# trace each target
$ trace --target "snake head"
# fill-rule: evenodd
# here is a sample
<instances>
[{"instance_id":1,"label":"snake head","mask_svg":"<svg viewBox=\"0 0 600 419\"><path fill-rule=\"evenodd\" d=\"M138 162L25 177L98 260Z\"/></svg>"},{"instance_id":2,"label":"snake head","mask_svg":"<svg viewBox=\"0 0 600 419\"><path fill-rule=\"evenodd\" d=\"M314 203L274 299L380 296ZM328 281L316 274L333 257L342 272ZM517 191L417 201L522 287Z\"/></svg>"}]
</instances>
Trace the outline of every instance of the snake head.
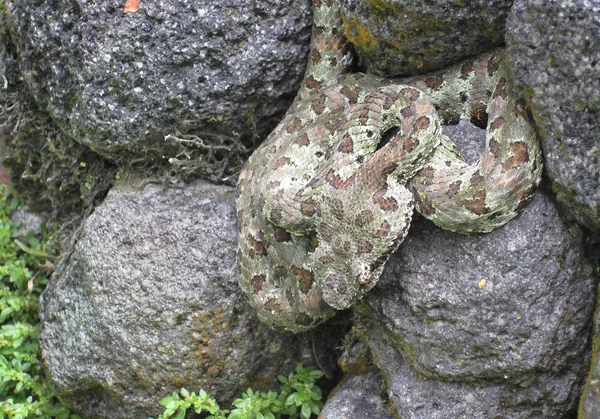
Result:
<instances>
[{"instance_id":1,"label":"snake head","mask_svg":"<svg viewBox=\"0 0 600 419\"><path fill-rule=\"evenodd\" d=\"M369 282L373 279L373 264L361 263L359 266L358 270L358 274L356 280L358 284L363 285L367 284Z\"/></svg>"}]
</instances>

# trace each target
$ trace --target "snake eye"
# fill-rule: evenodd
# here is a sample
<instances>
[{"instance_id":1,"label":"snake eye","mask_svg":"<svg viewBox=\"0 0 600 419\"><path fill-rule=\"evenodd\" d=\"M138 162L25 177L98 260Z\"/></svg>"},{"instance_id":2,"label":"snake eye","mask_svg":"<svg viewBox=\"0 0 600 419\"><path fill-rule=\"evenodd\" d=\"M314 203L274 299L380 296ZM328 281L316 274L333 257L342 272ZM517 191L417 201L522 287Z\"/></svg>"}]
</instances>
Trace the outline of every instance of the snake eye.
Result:
<instances>
[{"instance_id":1,"label":"snake eye","mask_svg":"<svg viewBox=\"0 0 600 419\"><path fill-rule=\"evenodd\" d=\"M317 151L315 154L316 157L319 158L323 156L323 153L321 151Z\"/></svg>"},{"instance_id":2,"label":"snake eye","mask_svg":"<svg viewBox=\"0 0 600 419\"><path fill-rule=\"evenodd\" d=\"M369 265L363 264L359 273L358 276L357 280L359 284L363 285L369 282L373 279L373 271L371 265Z\"/></svg>"}]
</instances>

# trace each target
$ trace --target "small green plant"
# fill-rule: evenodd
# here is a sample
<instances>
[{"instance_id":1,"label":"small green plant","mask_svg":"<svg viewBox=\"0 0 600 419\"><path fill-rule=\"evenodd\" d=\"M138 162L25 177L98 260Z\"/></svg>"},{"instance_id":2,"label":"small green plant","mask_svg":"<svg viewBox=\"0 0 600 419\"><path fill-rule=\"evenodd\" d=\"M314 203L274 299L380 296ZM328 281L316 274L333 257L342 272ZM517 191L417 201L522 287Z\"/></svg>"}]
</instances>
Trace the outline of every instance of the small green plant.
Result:
<instances>
[{"instance_id":1,"label":"small green plant","mask_svg":"<svg viewBox=\"0 0 600 419\"><path fill-rule=\"evenodd\" d=\"M183 387L179 393L174 393L162 399L159 403L166 408L159 418L164 419L183 419L188 409L192 408L195 413L208 413L207 419L258 419L295 418L308 419L313 415L318 416L323 406L321 390L314 383L325 373L312 367L304 367L298 363L295 373L291 373L287 376L278 376L281 384L279 393L273 391L265 392L254 391L250 388L243 393L241 398L234 399L232 410L221 409L215 400L202 389L198 394L189 392Z\"/></svg>"},{"instance_id":2,"label":"small green plant","mask_svg":"<svg viewBox=\"0 0 600 419\"><path fill-rule=\"evenodd\" d=\"M39 297L48 282L48 272L52 266L50 260L54 251L50 233L43 225L40 237L29 232L24 240L27 244L19 240L19 223L10 219L12 212L17 209L19 202L8 186L0 184L0 419L45 418L77 418L55 398L51 386L45 379L39 355L38 342L39 320Z\"/></svg>"}]
</instances>

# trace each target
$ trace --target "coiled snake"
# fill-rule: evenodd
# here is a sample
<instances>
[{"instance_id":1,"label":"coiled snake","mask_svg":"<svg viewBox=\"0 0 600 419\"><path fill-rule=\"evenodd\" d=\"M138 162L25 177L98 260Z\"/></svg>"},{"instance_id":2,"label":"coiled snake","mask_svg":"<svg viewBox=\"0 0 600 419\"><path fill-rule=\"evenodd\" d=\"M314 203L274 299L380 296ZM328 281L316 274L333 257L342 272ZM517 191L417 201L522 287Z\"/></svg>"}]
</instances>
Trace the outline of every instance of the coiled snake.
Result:
<instances>
[{"instance_id":1,"label":"coiled snake","mask_svg":"<svg viewBox=\"0 0 600 419\"><path fill-rule=\"evenodd\" d=\"M241 272L240 285L261 320L274 327L296 332L307 330L356 302L375 285L387 260L406 237L414 209L443 228L460 233L489 232L511 220L531 196L540 179L541 157L532 119L524 100L514 93L501 49L435 73L401 80L383 79L360 73L347 73L352 61L351 47L343 34L337 0L313 0L313 34L309 64L303 84L294 102L281 122L250 158L239 177L237 202L239 235L238 261ZM487 113L486 152L474 166L466 164L451 141L441 131L440 124L464 118L484 120Z\"/></svg>"}]
</instances>

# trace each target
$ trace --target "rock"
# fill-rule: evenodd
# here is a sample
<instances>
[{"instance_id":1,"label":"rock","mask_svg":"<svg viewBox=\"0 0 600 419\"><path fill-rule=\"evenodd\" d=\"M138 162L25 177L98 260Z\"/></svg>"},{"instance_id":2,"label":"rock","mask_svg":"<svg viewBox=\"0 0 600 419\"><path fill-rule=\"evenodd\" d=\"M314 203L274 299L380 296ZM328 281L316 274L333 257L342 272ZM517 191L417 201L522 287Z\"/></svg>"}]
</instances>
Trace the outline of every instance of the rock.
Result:
<instances>
[{"instance_id":1,"label":"rock","mask_svg":"<svg viewBox=\"0 0 600 419\"><path fill-rule=\"evenodd\" d=\"M277 376L294 370L297 362L315 365L313 354L315 350L321 364L332 370L335 342L346 330L338 326L299 336L275 333L259 322L239 290L235 257L237 245L233 189L198 182L181 187L150 184L139 186L130 181L113 188L104 202L86 221L72 254L60 263L41 299L41 317L40 346L47 373L57 395L81 414L95 418L145 418L160 413L158 400L184 386L190 391L206 390L226 407L231 399L250 386L256 389L272 388Z\"/></svg>"},{"instance_id":2,"label":"rock","mask_svg":"<svg viewBox=\"0 0 600 419\"><path fill-rule=\"evenodd\" d=\"M81 0L72 1L36 2L18 0L10 4L11 33L19 53L23 76L30 90L42 107L47 108L62 130L101 155L121 163L148 163L170 158L179 165L195 158L201 158L204 174L216 177L234 174L247 155L247 150L269 133L291 102L303 76L309 47L311 20L309 1L279 1L201 0L195 1L141 2L138 13L123 13L123 3L101 0L92 2Z\"/></svg>"},{"instance_id":3,"label":"rock","mask_svg":"<svg viewBox=\"0 0 600 419\"><path fill-rule=\"evenodd\" d=\"M357 324L366 323L364 333L367 343L372 347L377 364L389 377L388 395L399 416L424 417L559 417L573 408L579 395L586 365L590 319L594 306L595 288L591 264L586 261L581 243L581 232L565 228L551 200L539 191L519 216L502 228L485 235L463 236L440 229L426 221L415 222L407 239L388 263L379 283L356 311L360 318Z\"/></svg>"},{"instance_id":4,"label":"rock","mask_svg":"<svg viewBox=\"0 0 600 419\"><path fill-rule=\"evenodd\" d=\"M552 181L554 190L560 203L570 217L593 231L600 232L600 3L596 1L571 1L516 0L507 23L507 39L510 61L516 80L522 84L529 93L535 117L540 131L545 159L545 168Z\"/></svg>"},{"instance_id":5,"label":"rock","mask_svg":"<svg viewBox=\"0 0 600 419\"><path fill-rule=\"evenodd\" d=\"M45 221L43 216L37 213L33 212L26 206L20 206L11 216L11 220L20 222L19 231L19 235L22 237L27 237L28 232L32 232L36 234L40 234L42 230L42 225Z\"/></svg>"},{"instance_id":6,"label":"rock","mask_svg":"<svg viewBox=\"0 0 600 419\"><path fill-rule=\"evenodd\" d=\"M578 418L583 419L595 419L600 417L600 363L598 362L600 357L600 310L596 310L594 318L594 329L592 362L590 368L590 373L583 392L581 402L579 408L579 413Z\"/></svg>"},{"instance_id":7,"label":"rock","mask_svg":"<svg viewBox=\"0 0 600 419\"><path fill-rule=\"evenodd\" d=\"M398 417L409 417L415 419L446 418L470 418L487 419L498 418L525 419L572 417L564 414L564 406L573 404L574 391L567 385L573 379L571 371L549 374L537 370L521 383L512 385L497 381L481 382L445 382L415 374L406 360L397 352L390 350L379 329L370 334L369 338L374 354L378 357L378 364L386 373L387 377L389 402Z\"/></svg>"},{"instance_id":8,"label":"rock","mask_svg":"<svg viewBox=\"0 0 600 419\"><path fill-rule=\"evenodd\" d=\"M383 380L377 374L371 373L366 373L352 376L341 384L331 397L327 400L318 419L362 419L366 418L389 419L394 418L390 410L384 403L380 394L383 387Z\"/></svg>"},{"instance_id":9,"label":"rock","mask_svg":"<svg viewBox=\"0 0 600 419\"><path fill-rule=\"evenodd\" d=\"M345 31L348 38L353 44L359 57L359 67L371 73L387 76L397 76L421 74L448 66L464 58L475 55L503 43L506 18L513 0L483 0L468 2L459 2L452 0L440 0L424 2L416 2L408 0L341 0Z\"/></svg>"}]
</instances>

